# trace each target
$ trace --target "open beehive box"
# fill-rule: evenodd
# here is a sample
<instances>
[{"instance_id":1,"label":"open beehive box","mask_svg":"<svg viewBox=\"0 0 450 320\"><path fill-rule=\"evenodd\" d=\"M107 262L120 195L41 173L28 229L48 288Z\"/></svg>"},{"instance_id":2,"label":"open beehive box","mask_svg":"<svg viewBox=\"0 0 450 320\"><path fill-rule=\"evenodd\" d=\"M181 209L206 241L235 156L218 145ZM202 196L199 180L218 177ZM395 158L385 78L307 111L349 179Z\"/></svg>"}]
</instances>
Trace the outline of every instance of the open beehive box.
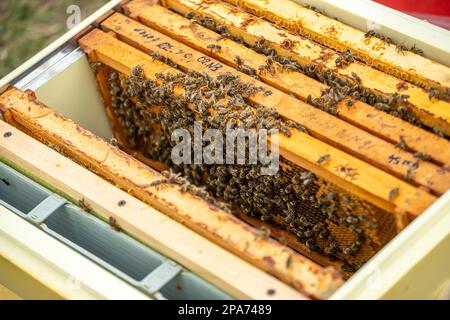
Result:
<instances>
[{"instance_id":1,"label":"open beehive box","mask_svg":"<svg viewBox=\"0 0 450 320\"><path fill-rule=\"evenodd\" d=\"M237 298L329 298L333 293L355 297L374 266L395 272L395 266L384 266L393 254L376 264L369 260L391 241L390 249L420 238L405 238L403 229L415 219L426 222L413 225L423 237L427 219L442 228L435 232L434 242L420 252L448 259L448 200L445 195L450 186L450 110L449 93L450 69L443 64L449 52L419 50L420 40L407 45L403 40L393 40L377 30L355 29L333 18L343 12L329 5L329 17L315 8L289 1L245 0L238 1L176 0L161 1L136 0L112 2L83 27L76 30L45 59L3 87L0 104L5 122L1 122L1 156L3 161L48 184L67 195L87 211L92 211L108 221L114 230L121 230L182 264L231 296ZM276 129L275 133L257 137L279 150L279 171L263 174L261 170L268 163L229 163L214 149L215 162L204 162L195 140L195 133L206 134L210 128L225 135L230 128L252 131ZM177 129L194 135L187 148L188 161L177 162L172 155L178 146ZM63 156L79 164L67 170L58 163ZM436 289L447 275L444 265L430 291ZM244 141L236 147L246 150L248 160L252 143ZM374 288L392 292L395 280L391 284ZM95 189L105 180L109 182L102 193ZM118 188L126 192L126 196L115 197Z\"/></svg>"}]
</instances>

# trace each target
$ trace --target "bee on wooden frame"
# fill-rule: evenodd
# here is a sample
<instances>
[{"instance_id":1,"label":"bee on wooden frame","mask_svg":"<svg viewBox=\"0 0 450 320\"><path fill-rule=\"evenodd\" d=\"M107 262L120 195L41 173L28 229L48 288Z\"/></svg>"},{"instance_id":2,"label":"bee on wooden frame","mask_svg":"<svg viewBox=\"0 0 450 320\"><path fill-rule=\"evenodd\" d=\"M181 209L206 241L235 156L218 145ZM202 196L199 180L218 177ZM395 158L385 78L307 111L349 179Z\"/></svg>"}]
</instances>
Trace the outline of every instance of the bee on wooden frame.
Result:
<instances>
[{"instance_id":1,"label":"bee on wooden frame","mask_svg":"<svg viewBox=\"0 0 450 320\"><path fill-rule=\"evenodd\" d=\"M440 94L439 90L435 87L430 87L428 90L428 96L430 100L434 98L439 98Z\"/></svg>"},{"instance_id":2,"label":"bee on wooden frame","mask_svg":"<svg viewBox=\"0 0 450 320\"><path fill-rule=\"evenodd\" d=\"M405 175L405 179L409 181L410 179L411 181L414 171L416 171L419 166L419 162L417 161L411 165L408 169Z\"/></svg>"},{"instance_id":3,"label":"bee on wooden frame","mask_svg":"<svg viewBox=\"0 0 450 320\"><path fill-rule=\"evenodd\" d=\"M344 67L350 64L350 63L354 62L354 59L351 53L347 50L348 51L343 52L335 61L336 66L340 67Z\"/></svg>"},{"instance_id":4,"label":"bee on wooden frame","mask_svg":"<svg viewBox=\"0 0 450 320\"><path fill-rule=\"evenodd\" d=\"M405 45L399 44L397 44L396 47L396 52L401 54L404 55L404 52L407 51L408 51L408 49Z\"/></svg>"},{"instance_id":5,"label":"bee on wooden frame","mask_svg":"<svg viewBox=\"0 0 450 320\"><path fill-rule=\"evenodd\" d=\"M389 201L393 200L398 194L400 190L397 186L396 188L391 189L388 196Z\"/></svg>"},{"instance_id":6,"label":"bee on wooden frame","mask_svg":"<svg viewBox=\"0 0 450 320\"><path fill-rule=\"evenodd\" d=\"M361 84L362 81L360 77L354 72L352 72L351 75L354 80L359 84Z\"/></svg>"},{"instance_id":7,"label":"bee on wooden frame","mask_svg":"<svg viewBox=\"0 0 450 320\"><path fill-rule=\"evenodd\" d=\"M221 51L222 47L219 45L214 44L210 44L206 47L209 49L213 52L216 53Z\"/></svg>"},{"instance_id":8,"label":"bee on wooden frame","mask_svg":"<svg viewBox=\"0 0 450 320\"><path fill-rule=\"evenodd\" d=\"M90 63L90 67L95 75L96 74L97 74L98 71L100 66L101 66L101 62L95 61L96 62L92 62Z\"/></svg>"},{"instance_id":9,"label":"bee on wooden frame","mask_svg":"<svg viewBox=\"0 0 450 320\"><path fill-rule=\"evenodd\" d=\"M424 55L424 51L421 49L417 47L416 47L415 43L410 49L410 51L416 54L420 55Z\"/></svg>"},{"instance_id":10,"label":"bee on wooden frame","mask_svg":"<svg viewBox=\"0 0 450 320\"><path fill-rule=\"evenodd\" d=\"M78 206L84 211L89 213L90 212L93 210L91 205L86 201L87 200L83 198L78 201Z\"/></svg>"},{"instance_id":11,"label":"bee on wooden frame","mask_svg":"<svg viewBox=\"0 0 450 320\"><path fill-rule=\"evenodd\" d=\"M391 38L385 36L379 33L374 30L369 30L364 34L364 38L368 38L375 37L383 41L383 42L392 44L393 43Z\"/></svg>"},{"instance_id":12,"label":"bee on wooden frame","mask_svg":"<svg viewBox=\"0 0 450 320\"><path fill-rule=\"evenodd\" d=\"M118 232L122 230L122 229L115 218L111 216L110 216L108 220L108 222L110 226L113 230L118 231Z\"/></svg>"}]
</instances>

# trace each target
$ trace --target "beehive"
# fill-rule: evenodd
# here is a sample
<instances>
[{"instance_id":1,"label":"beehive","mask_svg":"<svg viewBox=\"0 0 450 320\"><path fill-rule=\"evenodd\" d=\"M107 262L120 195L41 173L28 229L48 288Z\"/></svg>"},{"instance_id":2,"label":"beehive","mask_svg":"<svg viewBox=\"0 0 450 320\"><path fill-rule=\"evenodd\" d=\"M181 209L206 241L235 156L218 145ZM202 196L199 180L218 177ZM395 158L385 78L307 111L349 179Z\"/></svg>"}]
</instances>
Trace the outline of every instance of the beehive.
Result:
<instances>
[{"instance_id":1,"label":"beehive","mask_svg":"<svg viewBox=\"0 0 450 320\"><path fill-rule=\"evenodd\" d=\"M79 44L90 58L118 144L124 151L159 171L171 169L187 178L166 172L162 177L121 152L114 161L101 159L93 146L95 139L82 139L66 132L68 121L35 102L32 96L12 90L1 97L7 120L44 141L58 146L71 157L170 216L312 297L325 298L341 282L334 269L325 269L286 248L286 244L319 264L336 268L347 278L449 188L448 107L444 89L439 85L441 100L406 80L412 80L401 72L394 73L401 80L359 62L349 53L341 55L326 47L284 29L283 19L273 19L278 24L273 24L225 3L196 0L165 1L167 8L142 0L125 3L120 11L99 22L99 26L79 39ZM281 170L274 176L259 177L252 165L174 165L170 158L172 131L180 127L192 129L194 119L203 121L204 128L224 128L225 121L232 120L249 128L274 127L282 131L271 138L280 148ZM98 148L112 148L105 142L95 141ZM252 231L232 214L256 227ZM230 1L245 8L247 1ZM267 18L271 15L252 10L256 14ZM448 68L438 65L439 69L448 74ZM265 1L248 1L254 6ZM27 104L17 105L20 100L29 100ZM337 49L321 39L314 39Z\"/></svg>"}]
</instances>

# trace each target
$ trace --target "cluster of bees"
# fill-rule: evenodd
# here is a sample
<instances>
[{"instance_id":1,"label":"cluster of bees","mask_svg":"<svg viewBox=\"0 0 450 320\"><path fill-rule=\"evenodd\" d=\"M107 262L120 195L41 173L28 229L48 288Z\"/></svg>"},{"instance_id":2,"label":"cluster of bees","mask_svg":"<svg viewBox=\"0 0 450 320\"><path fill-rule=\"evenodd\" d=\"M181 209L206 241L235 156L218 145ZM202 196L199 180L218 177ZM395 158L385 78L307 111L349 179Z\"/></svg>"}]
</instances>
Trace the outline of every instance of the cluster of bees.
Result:
<instances>
[{"instance_id":1,"label":"cluster of bees","mask_svg":"<svg viewBox=\"0 0 450 320\"><path fill-rule=\"evenodd\" d=\"M364 34L364 38L368 39L374 37L379 39L386 43L396 45L396 50L398 53L402 53L406 51L409 51L419 55L423 55L424 53L423 51L414 44L413 46L409 48L406 46L402 44L397 44L389 37L385 36L382 34L374 30L369 30Z\"/></svg>"},{"instance_id":2,"label":"cluster of bees","mask_svg":"<svg viewBox=\"0 0 450 320\"><path fill-rule=\"evenodd\" d=\"M210 18L193 12L189 12L186 17L193 20L197 23L220 34L222 37L230 39L252 49L257 52L265 55L267 58L265 65L260 66L259 71L273 73L275 69L274 63L279 63L283 69L300 72L331 87L332 94L327 90L323 92L322 97L313 99L309 96L305 102L332 114L337 116L337 103L342 100L341 97L348 96L373 106L380 110L440 136L444 136L440 130L434 127L428 127L405 105L409 96L399 93L395 93L390 96L385 96L363 87L361 84L361 80L355 73L350 77L346 78L336 75L331 69L325 69L313 64L302 64L290 57L278 55L275 49L267 45L264 39L259 40L252 44L245 42L244 39L232 35L227 28ZM335 61L337 66L344 67L355 60L350 52L346 51L339 56ZM450 93L442 93L436 88L428 88L430 100L435 97L446 100L450 97ZM371 30L365 34L365 38L375 37L392 44L391 39ZM238 70L256 78L258 74L255 69L248 67L244 67ZM408 50L420 54L423 52L415 46ZM398 50L407 50L405 46L398 46ZM351 107L354 103L347 99L347 105ZM243 61L238 56L236 61Z\"/></svg>"},{"instance_id":3,"label":"cluster of bees","mask_svg":"<svg viewBox=\"0 0 450 320\"><path fill-rule=\"evenodd\" d=\"M250 76L260 81L261 80L259 76L258 75L258 71L253 68L244 63L244 62L241 57L237 56L234 59L236 63L236 69L241 72Z\"/></svg>"},{"instance_id":4,"label":"cluster of bees","mask_svg":"<svg viewBox=\"0 0 450 320\"><path fill-rule=\"evenodd\" d=\"M162 163L171 170L163 173L163 178L152 183L155 188L161 188L167 185L179 185L181 191L197 195L227 212L257 217L262 221L276 223L297 236L299 241L312 251L335 257L354 257L366 240L363 229L368 223L377 228L376 224L363 215L352 215L355 201L348 195L342 196L335 191L317 192L320 179L310 172L292 164L286 167L282 166L275 175L261 175L262 164L229 165L225 164L174 164L171 159L171 151L177 142L171 140L172 133L180 127L194 133L194 121L201 121L204 130L211 128L222 130L229 128L262 129L278 129L281 134L291 136L293 128L307 133L306 129L294 122L283 120L275 109L261 106L249 106L244 99L256 93L271 95L270 91L241 81L239 77L229 73L213 78L205 73L194 72L173 74L169 73L157 74L155 80L145 79L141 66L135 66L130 77L124 77L111 70L108 81L110 87L111 105L119 123L124 130L130 146L142 150L144 156ZM329 230L329 224L344 226L354 235L353 243L341 245ZM234 146L247 149L245 154L248 160L249 151L248 140L245 145ZM321 164L329 160L329 155L323 155L317 162ZM155 59L165 61L164 57L154 55ZM176 88L184 89L183 93L176 93ZM289 168L295 167L295 171Z\"/></svg>"}]
</instances>

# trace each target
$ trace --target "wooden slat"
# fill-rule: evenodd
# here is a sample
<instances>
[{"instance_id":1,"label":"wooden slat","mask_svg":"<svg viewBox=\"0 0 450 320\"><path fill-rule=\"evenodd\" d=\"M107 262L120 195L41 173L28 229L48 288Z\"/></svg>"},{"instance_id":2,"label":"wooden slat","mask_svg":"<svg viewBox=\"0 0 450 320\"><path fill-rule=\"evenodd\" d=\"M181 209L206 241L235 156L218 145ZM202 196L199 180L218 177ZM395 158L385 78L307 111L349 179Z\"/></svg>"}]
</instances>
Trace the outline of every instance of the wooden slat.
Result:
<instances>
[{"instance_id":1,"label":"wooden slat","mask_svg":"<svg viewBox=\"0 0 450 320\"><path fill-rule=\"evenodd\" d=\"M269 107L276 108L282 116L293 115L292 108L307 108L311 117L298 118L297 114L289 118L295 120L304 125L319 138L354 154L376 166L403 177L409 166L400 166L393 164L390 160L391 155L396 154L411 164L417 160L409 153L398 150L393 145L373 136L330 115L314 108L286 94L271 87L265 87L266 90L271 90L273 94L268 97L261 93L249 98L250 101ZM258 85L262 84L253 78L239 72L203 54L135 21L118 13L103 22L101 26L109 30L114 30L119 38L146 52L156 52L169 58L185 70L202 71L214 76L228 72L238 74L244 81ZM444 192L450 187L450 174L444 172L436 165L423 161L412 180L439 193ZM366 145L352 149L352 146L347 146L350 138L352 143L357 140L371 141L371 146L366 148ZM327 129L330 136L320 133ZM153 41L145 41L146 37L152 37ZM334 132L328 128L331 127L335 128ZM213 69L207 65L214 65ZM165 44L169 44L169 50Z\"/></svg>"},{"instance_id":2,"label":"wooden slat","mask_svg":"<svg viewBox=\"0 0 450 320\"><path fill-rule=\"evenodd\" d=\"M269 20L292 31L313 39L322 44L342 52L348 50L357 58L378 69L397 77L414 83L422 87L435 87L444 93L450 89L450 69L445 66L412 52L396 50L396 46L374 37L366 38L363 32L303 6L291 0L224 0L238 6L249 12Z\"/></svg>"},{"instance_id":3,"label":"wooden slat","mask_svg":"<svg viewBox=\"0 0 450 320\"><path fill-rule=\"evenodd\" d=\"M362 86L378 94L388 96L398 91L398 87L402 85L403 81L356 61L345 67L337 67L334 62L340 55L335 51L298 35L292 33L267 21L242 11L234 7L219 1L212 2L205 0L166 0L168 7L184 15L191 11L211 18L217 22L226 26L233 35L244 39L247 43L254 45L258 40L265 39L267 45L271 46L281 55L291 57L301 64L306 65L312 64L320 68L333 70L336 75L347 80L352 80L352 73L357 74L362 81ZM400 93L411 96L404 105L412 110L422 122L431 127L435 127L447 135L450 135L450 103L436 99L429 99L427 91L412 84L408 84L407 88ZM283 44L290 42L290 48L286 49Z\"/></svg>"},{"instance_id":4,"label":"wooden slat","mask_svg":"<svg viewBox=\"0 0 450 320\"><path fill-rule=\"evenodd\" d=\"M91 173L74 171L60 157L57 163L50 161L56 154L48 149L34 147L39 144L1 122L0 155L18 164L25 165L27 171L44 178L49 183L67 193L74 193L77 199L84 197L93 204L93 209L106 218L113 215L125 230L150 244L236 296L244 298L270 298L266 291L274 286L278 298L302 298L302 296L269 276L207 241L200 243L201 238L166 217L168 216L241 258L292 286L310 297L326 299L343 281L334 268L323 268L297 253L272 239L258 236L257 230L233 216L222 211L192 194L181 192L179 186L171 185L159 190L149 185L154 181L161 179L161 175L127 154L40 103L35 98L31 92L25 93L13 88L0 97L1 110L10 114L14 122L24 127L41 140L59 147L61 151L124 190L160 211L163 215L135 200L123 192L113 191L109 192L103 180L93 181ZM127 199L127 205L122 208L116 207L119 199ZM13 138L2 137L5 131L13 131ZM285 262L289 259L293 262L289 265Z\"/></svg>"},{"instance_id":5,"label":"wooden slat","mask_svg":"<svg viewBox=\"0 0 450 320\"><path fill-rule=\"evenodd\" d=\"M144 24L168 36L192 47L232 67L237 67L236 59L238 55L244 64L256 70L257 74L264 82L285 92L294 94L304 101L310 94L312 98L319 98L322 92L327 86L299 72L290 71L283 68L275 61L272 73L262 71L258 68L266 64L266 57L238 43L223 37L212 31L164 7L157 5L149 5L146 0L133 0L124 7L127 15L139 20ZM414 151L418 151L428 154L436 161L440 163L450 163L450 141L415 126L396 117L390 115L358 100L352 99L353 107L347 107L346 102L352 98L347 97L337 105L339 117L390 142L397 143L403 138L408 146ZM221 51L211 51L207 46L213 43L221 46Z\"/></svg>"}]
</instances>

